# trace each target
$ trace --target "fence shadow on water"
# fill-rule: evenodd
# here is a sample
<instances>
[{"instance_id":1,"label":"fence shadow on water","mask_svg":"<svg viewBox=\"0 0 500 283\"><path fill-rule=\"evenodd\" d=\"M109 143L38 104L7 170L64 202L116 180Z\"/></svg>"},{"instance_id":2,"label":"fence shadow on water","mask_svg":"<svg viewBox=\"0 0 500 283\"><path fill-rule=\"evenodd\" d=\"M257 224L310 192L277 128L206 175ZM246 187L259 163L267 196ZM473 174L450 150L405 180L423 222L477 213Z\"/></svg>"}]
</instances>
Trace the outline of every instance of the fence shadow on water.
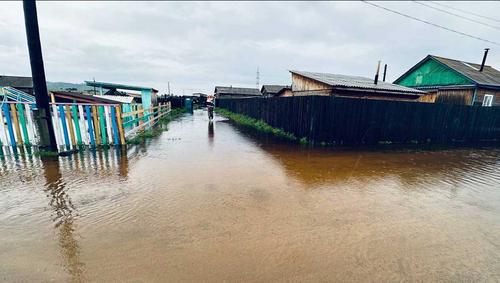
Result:
<instances>
[{"instance_id":1,"label":"fence shadow on water","mask_svg":"<svg viewBox=\"0 0 500 283\"><path fill-rule=\"evenodd\" d=\"M297 96L293 97L259 98L223 99L218 100L218 106L233 112L261 120L272 126L293 134L298 138L307 138L310 142L317 143L324 142L337 145L355 145L389 143L434 143L438 144L471 143L500 140L500 107L488 107L396 101L350 98L329 96Z\"/></svg>"}]
</instances>

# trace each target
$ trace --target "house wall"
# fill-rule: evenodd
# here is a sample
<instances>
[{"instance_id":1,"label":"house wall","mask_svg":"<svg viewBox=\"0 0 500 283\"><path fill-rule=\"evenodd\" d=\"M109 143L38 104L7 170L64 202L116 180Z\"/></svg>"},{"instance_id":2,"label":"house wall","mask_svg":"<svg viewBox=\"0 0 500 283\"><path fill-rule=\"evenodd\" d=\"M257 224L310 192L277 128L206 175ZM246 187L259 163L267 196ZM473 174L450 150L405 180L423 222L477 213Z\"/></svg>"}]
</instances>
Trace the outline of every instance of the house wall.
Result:
<instances>
[{"instance_id":1,"label":"house wall","mask_svg":"<svg viewBox=\"0 0 500 283\"><path fill-rule=\"evenodd\" d=\"M419 102L434 103L437 97L437 91L431 91L422 96L417 100Z\"/></svg>"},{"instance_id":2,"label":"house wall","mask_svg":"<svg viewBox=\"0 0 500 283\"><path fill-rule=\"evenodd\" d=\"M297 74L292 73L292 91L294 96L315 95L330 95L331 91L331 86L328 85Z\"/></svg>"},{"instance_id":3,"label":"house wall","mask_svg":"<svg viewBox=\"0 0 500 283\"><path fill-rule=\"evenodd\" d=\"M282 91L279 96L282 97L286 97L293 96L293 94L292 90L288 89L283 91Z\"/></svg>"},{"instance_id":4,"label":"house wall","mask_svg":"<svg viewBox=\"0 0 500 283\"><path fill-rule=\"evenodd\" d=\"M472 89L455 89L451 90L438 90L437 95L435 101L435 103L447 103L452 104L471 105L474 90Z\"/></svg>"},{"instance_id":5,"label":"house wall","mask_svg":"<svg viewBox=\"0 0 500 283\"><path fill-rule=\"evenodd\" d=\"M399 94L390 93L376 92L378 93L373 92L341 90L337 89L333 89L332 92L333 95L345 97L363 98L383 100L387 100L408 101L417 101L418 97L416 96L403 95Z\"/></svg>"},{"instance_id":6,"label":"house wall","mask_svg":"<svg viewBox=\"0 0 500 283\"><path fill-rule=\"evenodd\" d=\"M478 89L476 93L475 103L473 104L478 105L482 105L483 99L484 101L484 96L485 94L489 94L494 95L493 104L495 106L500 106L500 91L491 90L487 89Z\"/></svg>"},{"instance_id":7,"label":"house wall","mask_svg":"<svg viewBox=\"0 0 500 283\"><path fill-rule=\"evenodd\" d=\"M440 103L446 103L468 105L472 105L472 100L474 96L474 89L448 89L446 90L434 90L430 91L425 95L418 99L419 102ZM489 94L494 95L493 106L500 106L500 91L493 90L487 89L478 89L476 92L476 97L473 105L477 105L481 106L484 99L484 94Z\"/></svg>"}]
</instances>

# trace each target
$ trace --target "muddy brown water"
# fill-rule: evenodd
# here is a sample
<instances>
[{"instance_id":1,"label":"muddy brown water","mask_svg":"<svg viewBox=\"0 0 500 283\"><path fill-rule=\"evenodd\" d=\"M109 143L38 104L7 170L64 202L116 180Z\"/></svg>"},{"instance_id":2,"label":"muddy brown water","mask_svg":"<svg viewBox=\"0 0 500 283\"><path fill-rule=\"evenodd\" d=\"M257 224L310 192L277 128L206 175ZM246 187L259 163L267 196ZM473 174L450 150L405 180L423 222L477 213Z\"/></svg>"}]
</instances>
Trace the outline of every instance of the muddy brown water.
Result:
<instances>
[{"instance_id":1,"label":"muddy brown water","mask_svg":"<svg viewBox=\"0 0 500 283\"><path fill-rule=\"evenodd\" d=\"M170 124L170 130L142 146L129 148L126 152L109 151L87 152L53 161L42 161L35 157L5 156L0 159L0 282L55 281L210 282L261 282L278 281L295 282L354 281L361 282L440 281L500 281L500 148L438 150L355 150L343 151L320 148L312 149L259 138L235 127L218 116L211 127L206 118L206 112L199 111Z\"/></svg>"}]
</instances>

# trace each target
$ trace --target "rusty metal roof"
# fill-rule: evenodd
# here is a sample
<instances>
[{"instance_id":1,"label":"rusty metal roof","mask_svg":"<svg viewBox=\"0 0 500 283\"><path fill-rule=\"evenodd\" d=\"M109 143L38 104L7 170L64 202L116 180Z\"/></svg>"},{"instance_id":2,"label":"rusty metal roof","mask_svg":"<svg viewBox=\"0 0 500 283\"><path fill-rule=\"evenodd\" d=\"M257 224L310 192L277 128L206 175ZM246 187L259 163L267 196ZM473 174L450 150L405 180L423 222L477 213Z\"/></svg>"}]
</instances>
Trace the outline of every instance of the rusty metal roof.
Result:
<instances>
[{"instance_id":1,"label":"rusty metal roof","mask_svg":"<svg viewBox=\"0 0 500 283\"><path fill-rule=\"evenodd\" d=\"M383 91L399 93L405 93L417 95L421 95L425 94L425 92L411 88L406 87L386 82L379 80L377 84L374 83L374 79L358 76L343 75L326 73L309 72L301 71L295 71L291 70L290 72L296 74L309 78L328 85L334 87L341 87L350 88L363 89L367 91Z\"/></svg>"},{"instance_id":2,"label":"rusty metal roof","mask_svg":"<svg viewBox=\"0 0 500 283\"><path fill-rule=\"evenodd\" d=\"M89 103L110 104L118 104L118 102L116 101L100 97L90 95L86 95L82 93L78 92L55 91L54 91L50 92L55 95L56 101L59 99L65 99L73 101L79 103Z\"/></svg>"}]
</instances>

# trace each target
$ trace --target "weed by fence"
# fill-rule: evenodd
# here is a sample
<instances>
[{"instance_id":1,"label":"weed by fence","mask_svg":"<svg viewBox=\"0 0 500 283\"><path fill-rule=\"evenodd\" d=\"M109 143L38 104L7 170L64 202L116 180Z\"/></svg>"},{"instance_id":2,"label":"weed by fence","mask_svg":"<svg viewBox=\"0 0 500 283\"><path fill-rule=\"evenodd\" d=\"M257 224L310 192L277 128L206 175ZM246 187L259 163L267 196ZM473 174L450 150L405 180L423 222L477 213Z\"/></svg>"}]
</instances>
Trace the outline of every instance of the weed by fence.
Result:
<instances>
[{"instance_id":1,"label":"weed by fence","mask_svg":"<svg viewBox=\"0 0 500 283\"><path fill-rule=\"evenodd\" d=\"M265 133L274 134L272 135L290 140L297 140L297 137L291 133L286 132L281 129L275 128L269 125L263 121L259 120L235 113L231 112L227 110L218 108L217 113L230 119L238 124L256 129Z\"/></svg>"}]
</instances>

